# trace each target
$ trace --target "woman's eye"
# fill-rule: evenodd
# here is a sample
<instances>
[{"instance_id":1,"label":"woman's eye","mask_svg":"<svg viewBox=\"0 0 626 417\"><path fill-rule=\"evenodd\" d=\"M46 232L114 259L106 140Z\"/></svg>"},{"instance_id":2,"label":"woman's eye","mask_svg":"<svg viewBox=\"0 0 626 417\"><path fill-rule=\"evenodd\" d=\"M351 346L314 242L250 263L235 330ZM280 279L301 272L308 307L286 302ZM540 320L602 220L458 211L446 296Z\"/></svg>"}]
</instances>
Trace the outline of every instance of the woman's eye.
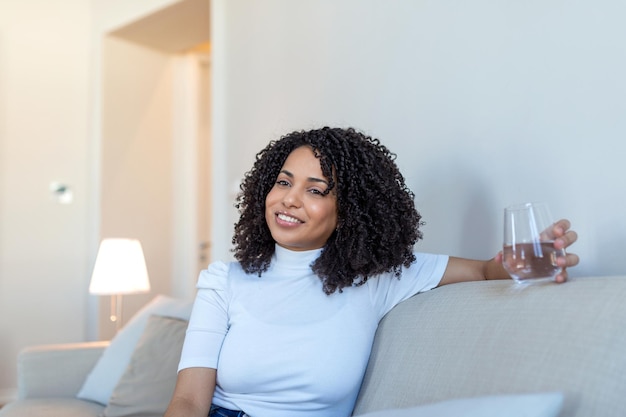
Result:
<instances>
[{"instance_id":1,"label":"woman's eye","mask_svg":"<svg viewBox=\"0 0 626 417\"><path fill-rule=\"evenodd\" d=\"M309 192L315 195L321 195L319 196L323 195L323 191L322 191L318 189L310 189Z\"/></svg>"},{"instance_id":2,"label":"woman's eye","mask_svg":"<svg viewBox=\"0 0 626 417\"><path fill-rule=\"evenodd\" d=\"M285 180L277 180L276 183L277 185L282 186L289 186L289 182Z\"/></svg>"}]
</instances>

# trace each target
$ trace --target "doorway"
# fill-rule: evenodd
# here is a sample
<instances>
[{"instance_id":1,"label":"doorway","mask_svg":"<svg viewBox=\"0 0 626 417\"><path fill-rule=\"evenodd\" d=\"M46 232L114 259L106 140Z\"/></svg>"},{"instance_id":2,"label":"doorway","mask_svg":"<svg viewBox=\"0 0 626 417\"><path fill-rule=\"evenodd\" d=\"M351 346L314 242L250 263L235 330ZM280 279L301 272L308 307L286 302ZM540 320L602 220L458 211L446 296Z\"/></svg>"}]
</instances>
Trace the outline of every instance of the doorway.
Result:
<instances>
[{"instance_id":1,"label":"doorway","mask_svg":"<svg viewBox=\"0 0 626 417\"><path fill-rule=\"evenodd\" d=\"M156 294L166 294L180 298L193 298L199 268L206 268L210 244L210 155L211 147L210 90L211 64L210 59L209 0L183 0L110 32L103 40L102 68L100 237L133 237L142 241L152 289L150 294L126 296L124 300L124 317L130 317ZM98 337L106 340L115 334L114 326L108 319L108 304L101 301L98 311Z\"/></svg>"}]
</instances>

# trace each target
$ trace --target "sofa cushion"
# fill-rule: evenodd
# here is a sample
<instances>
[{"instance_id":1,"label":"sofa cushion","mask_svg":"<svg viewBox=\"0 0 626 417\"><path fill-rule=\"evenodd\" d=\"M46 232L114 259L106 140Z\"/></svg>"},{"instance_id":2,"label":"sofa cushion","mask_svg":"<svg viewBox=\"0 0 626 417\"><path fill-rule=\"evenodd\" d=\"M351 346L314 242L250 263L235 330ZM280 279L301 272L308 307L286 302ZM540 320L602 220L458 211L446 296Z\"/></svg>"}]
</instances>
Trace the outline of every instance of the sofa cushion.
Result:
<instances>
[{"instance_id":1,"label":"sofa cushion","mask_svg":"<svg viewBox=\"0 0 626 417\"><path fill-rule=\"evenodd\" d=\"M113 392L108 405L104 411L104 417L149 416L160 416L164 414L173 393L177 377L177 369L188 321L173 318L158 316L151 316L141 337L132 355L130 363Z\"/></svg>"},{"instance_id":2,"label":"sofa cushion","mask_svg":"<svg viewBox=\"0 0 626 417\"><path fill-rule=\"evenodd\" d=\"M571 277L564 285L552 283L517 285L509 280L469 282L445 286L418 295L398 305L380 324L355 409L355 415L377 410L416 406L456 398L536 392L564 392L563 416L579 417L596 416L623 416L626 408L626 333L623 328L626 321L626 277Z\"/></svg>"},{"instance_id":3,"label":"sofa cushion","mask_svg":"<svg viewBox=\"0 0 626 417\"><path fill-rule=\"evenodd\" d=\"M109 343L105 341L91 342L52 344L29 346L21 350L18 356L18 398L23 399L32 398L57 397L74 398L84 382L86 376L95 365Z\"/></svg>"},{"instance_id":4,"label":"sofa cushion","mask_svg":"<svg viewBox=\"0 0 626 417\"><path fill-rule=\"evenodd\" d=\"M155 314L188 320L191 312L192 302L173 298L162 295L158 295L134 315L129 321L115 336L87 377L85 381L77 395L78 398L96 402L101 404L106 405L130 361L132 353L144 330L149 317Z\"/></svg>"},{"instance_id":5,"label":"sofa cushion","mask_svg":"<svg viewBox=\"0 0 626 417\"><path fill-rule=\"evenodd\" d=\"M104 408L102 405L73 398L39 398L37 399L28 399L16 401L8 404L2 408L2 417L83 417L98 416Z\"/></svg>"},{"instance_id":6,"label":"sofa cushion","mask_svg":"<svg viewBox=\"0 0 626 417\"><path fill-rule=\"evenodd\" d=\"M563 404L563 393L546 393L511 395L489 396L449 400L415 407L377 411L359 415L358 417L430 417L434 416L441 417L499 417L503 416L512 417L555 417L559 415Z\"/></svg>"}]
</instances>

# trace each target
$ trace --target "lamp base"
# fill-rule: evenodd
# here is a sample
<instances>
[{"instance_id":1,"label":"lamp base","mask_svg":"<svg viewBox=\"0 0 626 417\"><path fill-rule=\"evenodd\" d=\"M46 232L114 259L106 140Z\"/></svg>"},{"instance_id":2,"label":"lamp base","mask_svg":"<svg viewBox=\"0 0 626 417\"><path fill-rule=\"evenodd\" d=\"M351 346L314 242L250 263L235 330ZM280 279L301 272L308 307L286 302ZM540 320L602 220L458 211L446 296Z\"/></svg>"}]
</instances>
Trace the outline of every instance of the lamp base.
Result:
<instances>
[{"instance_id":1,"label":"lamp base","mask_svg":"<svg viewBox=\"0 0 626 417\"><path fill-rule=\"evenodd\" d=\"M116 294L111 296L110 315L110 321L114 322L116 326L116 331L120 330L122 326L122 294Z\"/></svg>"}]
</instances>

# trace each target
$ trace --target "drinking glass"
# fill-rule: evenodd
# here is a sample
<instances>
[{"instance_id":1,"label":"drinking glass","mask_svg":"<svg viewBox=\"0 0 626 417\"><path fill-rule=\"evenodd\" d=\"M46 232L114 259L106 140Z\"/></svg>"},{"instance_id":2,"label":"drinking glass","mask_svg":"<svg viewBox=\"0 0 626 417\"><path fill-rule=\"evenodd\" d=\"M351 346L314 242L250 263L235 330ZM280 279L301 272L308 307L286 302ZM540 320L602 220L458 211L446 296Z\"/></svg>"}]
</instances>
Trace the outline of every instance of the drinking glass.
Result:
<instances>
[{"instance_id":1,"label":"drinking glass","mask_svg":"<svg viewBox=\"0 0 626 417\"><path fill-rule=\"evenodd\" d=\"M554 236L552 231L553 221L547 204L542 202L515 204L504 209L504 228L503 265L505 269L514 280L519 283L537 282L551 280L561 272L562 268L557 265L557 258L565 255L564 249L555 249L554 244Z\"/></svg>"}]
</instances>

